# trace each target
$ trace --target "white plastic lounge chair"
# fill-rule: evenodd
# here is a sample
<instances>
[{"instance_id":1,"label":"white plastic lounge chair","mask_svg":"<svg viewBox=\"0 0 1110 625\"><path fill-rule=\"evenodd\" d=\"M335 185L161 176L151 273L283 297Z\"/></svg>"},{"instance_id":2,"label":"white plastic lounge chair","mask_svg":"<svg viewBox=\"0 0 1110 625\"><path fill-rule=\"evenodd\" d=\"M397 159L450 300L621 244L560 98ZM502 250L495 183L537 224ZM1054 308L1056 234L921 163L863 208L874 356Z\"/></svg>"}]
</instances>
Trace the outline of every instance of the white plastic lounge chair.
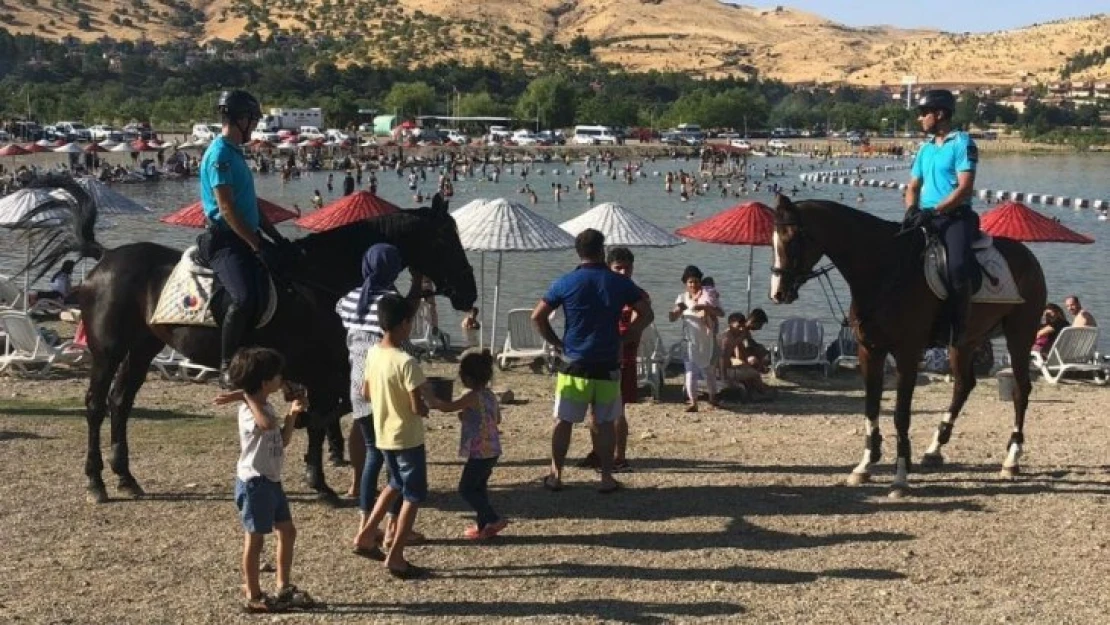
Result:
<instances>
[{"instance_id":1,"label":"white plastic lounge chair","mask_svg":"<svg viewBox=\"0 0 1110 625\"><path fill-rule=\"evenodd\" d=\"M1106 365L1095 361L1095 355L1098 343L1099 327L1067 327L1060 331L1047 356L1043 357L1037 352L1031 352L1031 365L1039 370L1042 376L1051 383L1058 383L1067 372L1102 372L1105 380Z\"/></svg>"},{"instance_id":2,"label":"white plastic lounge chair","mask_svg":"<svg viewBox=\"0 0 1110 625\"><path fill-rule=\"evenodd\" d=\"M157 371L164 379L169 380L176 379L180 377L182 373L180 367L182 363L186 361L184 357L178 353L172 348L167 346L152 360L151 367Z\"/></svg>"},{"instance_id":3,"label":"white plastic lounge chair","mask_svg":"<svg viewBox=\"0 0 1110 625\"><path fill-rule=\"evenodd\" d=\"M818 319L790 318L782 322L779 329L777 353L773 354L772 372L777 378L781 368L789 366L821 366L825 375L828 376L828 364L824 353L823 326Z\"/></svg>"},{"instance_id":4,"label":"white plastic lounge chair","mask_svg":"<svg viewBox=\"0 0 1110 625\"><path fill-rule=\"evenodd\" d=\"M556 358L552 349L543 339L533 325L531 318L532 309L521 308L510 310L507 316L508 332L502 350L497 357L498 366L503 370L508 368L511 360L543 358L549 371L553 370Z\"/></svg>"},{"instance_id":5,"label":"white plastic lounge chair","mask_svg":"<svg viewBox=\"0 0 1110 625\"><path fill-rule=\"evenodd\" d=\"M655 326L651 324L643 332L640 340L637 359L637 389L648 385L654 399L659 400L664 380L664 368L666 364L667 356L666 350Z\"/></svg>"},{"instance_id":6,"label":"white plastic lounge chair","mask_svg":"<svg viewBox=\"0 0 1110 625\"><path fill-rule=\"evenodd\" d=\"M177 364L179 378L182 379L200 383L206 382L211 377L216 377L220 374L218 369L209 367L195 363L187 359L181 359Z\"/></svg>"},{"instance_id":7,"label":"white plastic lounge chair","mask_svg":"<svg viewBox=\"0 0 1110 625\"><path fill-rule=\"evenodd\" d=\"M52 346L46 343L32 319L26 312L11 310L0 310L0 327L7 336L8 346L7 353L0 357L0 373L10 369L28 375L45 375L56 364L77 364L86 359L87 350L69 341L57 346Z\"/></svg>"},{"instance_id":8,"label":"white plastic lounge chair","mask_svg":"<svg viewBox=\"0 0 1110 625\"><path fill-rule=\"evenodd\" d=\"M842 326L838 334L836 341L839 349L838 351L839 355L830 363L832 369L835 371L841 366L853 368L858 368L859 364L858 357L858 350L859 346L851 326Z\"/></svg>"},{"instance_id":9,"label":"white plastic lounge chair","mask_svg":"<svg viewBox=\"0 0 1110 625\"><path fill-rule=\"evenodd\" d=\"M0 309L11 309L22 310L24 306L23 289L7 276L0 276ZM66 309L62 304L55 300L47 298L36 300L36 303L26 311L33 315L59 315Z\"/></svg>"}]
</instances>

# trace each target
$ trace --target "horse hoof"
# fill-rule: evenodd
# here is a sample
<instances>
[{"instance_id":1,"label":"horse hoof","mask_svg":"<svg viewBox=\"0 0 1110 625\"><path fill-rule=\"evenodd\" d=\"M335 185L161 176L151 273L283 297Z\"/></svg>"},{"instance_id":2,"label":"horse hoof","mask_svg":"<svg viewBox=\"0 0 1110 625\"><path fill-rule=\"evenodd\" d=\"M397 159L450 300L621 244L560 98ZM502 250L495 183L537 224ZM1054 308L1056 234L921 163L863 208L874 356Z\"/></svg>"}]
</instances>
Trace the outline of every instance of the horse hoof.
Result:
<instances>
[{"instance_id":1,"label":"horse hoof","mask_svg":"<svg viewBox=\"0 0 1110 625\"><path fill-rule=\"evenodd\" d=\"M921 466L927 468L939 468L943 466L945 461L943 455L939 453L932 454L927 453L922 456L921 462Z\"/></svg>"},{"instance_id":2,"label":"horse hoof","mask_svg":"<svg viewBox=\"0 0 1110 625\"><path fill-rule=\"evenodd\" d=\"M890 499L902 499L910 495L910 487L907 485L896 485L891 487L891 489L888 495Z\"/></svg>"},{"instance_id":3,"label":"horse hoof","mask_svg":"<svg viewBox=\"0 0 1110 625\"><path fill-rule=\"evenodd\" d=\"M333 508L337 508L342 507L343 501L336 492L328 487L323 488L325 489L315 491L317 500Z\"/></svg>"},{"instance_id":4,"label":"horse hoof","mask_svg":"<svg viewBox=\"0 0 1110 625\"><path fill-rule=\"evenodd\" d=\"M869 483L871 480L871 474L866 472L852 472L847 480L847 484L851 486L857 486Z\"/></svg>"},{"instance_id":5,"label":"horse hoof","mask_svg":"<svg viewBox=\"0 0 1110 625\"><path fill-rule=\"evenodd\" d=\"M145 496L145 492L137 482L133 480L121 480L118 485L119 490L127 494L136 499Z\"/></svg>"},{"instance_id":6,"label":"horse hoof","mask_svg":"<svg viewBox=\"0 0 1110 625\"><path fill-rule=\"evenodd\" d=\"M91 486L87 488L86 499L88 503L97 504L103 504L109 501L104 485L98 486Z\"/></svg>"},{"instance_id":7,"label":"horse hoof","mask_svg":"<svg viewBox=\"0 0 1110 625\"><path fill-rule=\"evenodd\" d=\"M1020 473L1020 467L1016 465L1012 467L1002 467L1000 472L1000 476L1004 479L1013 479L1017 477Z\"/></svg>"}]
</instances>

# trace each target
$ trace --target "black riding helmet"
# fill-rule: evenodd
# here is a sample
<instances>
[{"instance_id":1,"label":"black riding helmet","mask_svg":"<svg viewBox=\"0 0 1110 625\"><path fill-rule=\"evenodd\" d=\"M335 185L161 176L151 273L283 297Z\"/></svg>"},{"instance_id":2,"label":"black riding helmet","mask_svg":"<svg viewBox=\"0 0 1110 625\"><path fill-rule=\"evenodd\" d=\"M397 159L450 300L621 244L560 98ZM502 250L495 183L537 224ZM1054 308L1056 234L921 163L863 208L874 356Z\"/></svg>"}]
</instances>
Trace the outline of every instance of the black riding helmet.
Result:
<instances>
[{"instance_id":1,"label":"black riding helmet","mask_svg":"<svg viewBox=\"0 0 1110 625\"><path fill-rule=\"evenodd\" d=\"M230 90L221 93L217 106L219 113L229 120L237 120L245 117L254 120L261 119L262 115L260 103L254 96L243 90Z\"/></svg>"},{"instance_id":2,"label":"black riding helmet","mask_svg":"<svg viewBox=\"0 0 1110 625\"><path fill-rule=\"evenodd\" d=\"M918 98L917 105L918 112L940 110L947 111L950 115L955 112L956 104L956 99L951 91L943 89L936 89L927 91Z\"/></svg>"}]
</instances>

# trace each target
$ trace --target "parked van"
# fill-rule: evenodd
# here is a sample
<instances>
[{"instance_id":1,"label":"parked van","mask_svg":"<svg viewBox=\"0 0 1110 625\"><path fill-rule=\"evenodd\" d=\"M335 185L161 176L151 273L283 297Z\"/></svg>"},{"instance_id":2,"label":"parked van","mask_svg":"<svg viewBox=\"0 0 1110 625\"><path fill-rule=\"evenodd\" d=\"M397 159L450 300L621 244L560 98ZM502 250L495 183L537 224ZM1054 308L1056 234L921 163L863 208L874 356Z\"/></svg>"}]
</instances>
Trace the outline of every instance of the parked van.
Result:
<instances>
[{"instance_id":1,"label":"parked van","mask_svg":"<svg viewBox=\"0 0 1110 625\"><path fill-rule=\"evenodd\" d=\"M202 142L210 142L222 133L222 126L218 124L202 123L198 123L193 126L192 131L192 137L193 141Z\"/></svg>"},{"instance_id":2,"label":"parked van","mask_svg":"<svg viewBox=\"0 0 1110 625\"><path fill-rule=\"evenodd\" d=\"M590 126L584 125L575 127L573 140L575 144L582 145L592 145L607 144L616 145L618 142L617 136L612 129L606 126Z\"/></svg>"}]
</instances>

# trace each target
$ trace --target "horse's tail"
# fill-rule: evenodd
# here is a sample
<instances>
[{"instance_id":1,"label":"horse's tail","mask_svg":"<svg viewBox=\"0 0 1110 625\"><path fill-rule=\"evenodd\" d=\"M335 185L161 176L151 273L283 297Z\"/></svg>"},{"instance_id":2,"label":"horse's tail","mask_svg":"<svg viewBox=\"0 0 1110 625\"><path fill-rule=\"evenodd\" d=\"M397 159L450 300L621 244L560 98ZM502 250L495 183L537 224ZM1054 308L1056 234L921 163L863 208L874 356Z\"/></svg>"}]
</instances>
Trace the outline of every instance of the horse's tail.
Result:
<instances>
[{"instance_id":1,"label":"horse's tail","mask_svg":"<svg viewBox=\"0 0 1110 625\"><path fill-rule=\"evenodd\" d=\"M60 260L73 253L80 258L100 259L106 249L95 239L95 227L98 215L95 202L88 192L68 174L49 173L38 177L30 184L31 188L43 188L58 189L65 192L52 194L52 199L38 206L22 218L15 227L44 232L44 236L29 264L21 272L36 272L34 278L39 279L53 268ZM43 227L41 223L54 224Z\"/></svg>"}]
</instances>

